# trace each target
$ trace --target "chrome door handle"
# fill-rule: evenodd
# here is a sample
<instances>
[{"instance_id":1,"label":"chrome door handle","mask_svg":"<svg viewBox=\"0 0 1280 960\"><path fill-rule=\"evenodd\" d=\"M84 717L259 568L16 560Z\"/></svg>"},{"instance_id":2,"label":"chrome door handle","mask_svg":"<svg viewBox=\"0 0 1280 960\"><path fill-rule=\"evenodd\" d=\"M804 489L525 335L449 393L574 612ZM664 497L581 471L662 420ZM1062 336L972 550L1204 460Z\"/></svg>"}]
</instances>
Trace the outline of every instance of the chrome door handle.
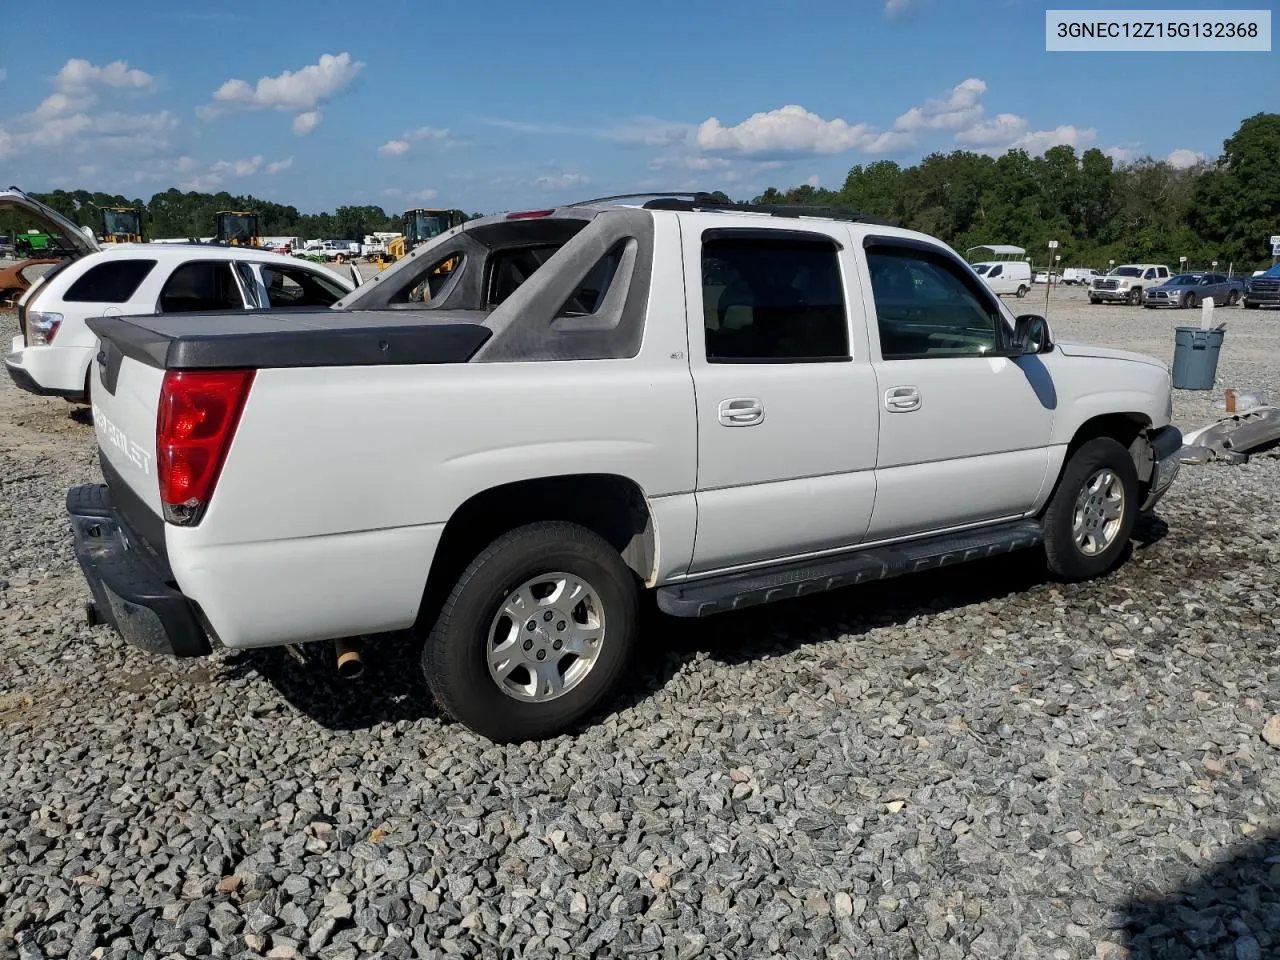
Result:
<instances>
[{"instance_id":1,"label":"chrome door handle","mask_svg":"<svg viewBox=\"0 0 1280 960\"><path fill-rule=\"evenodd\" d=\"M909 412L921 408L921 395L916 387L896 387L886 391L884 399L885 408L891 412Z\"/></svg>"},{"instance_id":2,"label":"chrome door handle","mask_svg":"<svg viewBox=\"0 0 1280 960\"><path fill-rule=\"evenodd\" d=\"M748 426L760 423L764 417L764 408L760 400L753 398L734 398L720 401L718 412L719 422L726 426Z\"/></svg>"}]
</instances>

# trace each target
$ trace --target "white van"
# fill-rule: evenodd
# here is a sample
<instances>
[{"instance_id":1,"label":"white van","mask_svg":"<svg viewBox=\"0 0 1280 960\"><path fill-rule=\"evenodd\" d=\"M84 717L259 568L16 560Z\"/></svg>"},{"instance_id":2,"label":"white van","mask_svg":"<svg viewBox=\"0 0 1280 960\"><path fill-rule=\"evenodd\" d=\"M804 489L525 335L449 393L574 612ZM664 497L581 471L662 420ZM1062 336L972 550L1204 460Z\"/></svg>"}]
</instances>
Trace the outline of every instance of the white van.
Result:
<instances>
[{"instance_id":1,"label":"white van","mask_svg":"<svg viewBox=\"0 0 1280 960\"><path fill-rule=\"evenodd\" d=\"M972 268L997 295L1013 294L1020 298L1025 296L1031 290L1032 280L1031 264L1027 261L1004 260L1000 261L988 261L972 264Z\"/></svg>"},{"instance_id":2,"label":"white van","mask_svg":"<svg viewBox=\"0 0 1280 960\"><path fill-rule=\"evenodd\" d=\"M1094 278L1103 276L1098 270L1091 268L1068 268L1063 271L1062 282L1067 285L1080 284L1089 286Z\"/></svg>"}]
</instances>

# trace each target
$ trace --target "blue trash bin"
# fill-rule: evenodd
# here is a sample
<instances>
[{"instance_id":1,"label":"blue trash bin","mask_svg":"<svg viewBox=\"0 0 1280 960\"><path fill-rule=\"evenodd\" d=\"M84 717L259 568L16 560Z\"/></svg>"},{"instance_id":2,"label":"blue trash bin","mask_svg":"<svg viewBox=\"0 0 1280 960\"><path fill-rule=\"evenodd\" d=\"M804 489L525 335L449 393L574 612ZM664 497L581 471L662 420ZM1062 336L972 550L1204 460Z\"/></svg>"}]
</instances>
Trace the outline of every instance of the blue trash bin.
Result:
<instances>
[{"instance_id":1,"label":"blue trash bin","mask_svg":"<svg viewBox=\"0 0 1280 960\"><path fill-rule=\"evenodd\" d=\"M1175 328L1175 348L1172 369L1172 386L1178 389L1201 390L1211 390L1214 385L1219 355L1225 331L1221 330L1203 330L1199 327L1181 326Z\"/></svg>"}]
</instances>

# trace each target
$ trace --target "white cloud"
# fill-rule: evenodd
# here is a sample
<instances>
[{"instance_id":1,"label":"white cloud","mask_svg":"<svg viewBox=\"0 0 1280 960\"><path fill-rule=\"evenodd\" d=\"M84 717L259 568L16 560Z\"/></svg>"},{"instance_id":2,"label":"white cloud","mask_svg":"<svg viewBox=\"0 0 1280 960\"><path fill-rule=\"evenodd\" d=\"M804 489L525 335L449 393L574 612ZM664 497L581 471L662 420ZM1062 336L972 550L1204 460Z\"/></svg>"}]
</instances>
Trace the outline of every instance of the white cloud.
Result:
<instances>
[{"instance_id":1,"label":"white cloud","mask_svg":"<svg viewBox=\"0 0 1280 960\"><path fill-rule=\"evenodd\" d=\"M377 152L382 156L400 156L406 153L411 149L411 145L405 140L401 139L397 139L388 141L379 147Z\"/></svg>"},{"instance_id":2,"label":"white cloud","mask_svg":"<svg viewBox=\"0 0 1280 960\"><path fill-rule=\"evenodd\" d=\"M347 86L363 68L364 63L352 60L348 52L335 55L323 54L316 64L308 65L296 71L285 70L277 76L263 76L254 87L242 79L227 80L213 95L214 101L256 108L268 108L300 113L314 109Z\"/></svg>"},{"instance_id":3,"label":"white cloud","mask_svg":"<svg viewBox=\"0 0 1280 960\"><path fill-rule=\"evenodd\" d=\"M926 130L959 129L977 120L983 113L981 97L987 90L987 84L979 78L969 78L954 87L944 99L927 100L922 106L913 107L896 119L893 130L903 132L914 132Z\"/></svg>"},{"instance_id":4,"label":"white cloud","mask_svg":"<svg viewBox=\"0 0 1280 960\"><path fill-rule=\"evenodd\" d=\"M816 189L820 187L821 182L818 174L813 174L803 181L802 185L806 185Z\"/></svg>"},{"instance_id":5,"label":"white cloud","mask_svg":"<svg viewBox=\"0 0 1280 960\"><path fill-rule=\"evenodd\" d=\"M92 105L97 98L90 94L74 96L60 91L51 94L42 101L33 112L33 116L41 121L83 110Z\"/></svg>"},{"instance_id":6,"label":"white cloud","mask_svg":"<svg viewBox=\"0 0 1280 960\"><path fill-rule=\"evenodd\" d=\"M1032 129L1028 119L1016 114L1002 113L991 119L979 122L958 131L955 137L956 143L976 148L980 152L998 155L1010 150L1021 149L1036 157L1055 145L1066 145L1077 148L1089 145L1096 139L1097 131L1093 128L1080 128L1073 125L1060 125L1052 129L1036 131Z\"/></svg>"},{"instance_id":7,"label":"white cloud","mask_svg":"<svg viewBox=\"0 0 1280 960\"><path fill-rule=\"evenodd\" d=\"M886 0L884 10L886 16L893 17L900 16L914 5L915 0Z\"/></svg>"},{"instance_id":8,"label":"white cloud","mask_svg":"<svg viewBox=\"0 0 1280 960\"><path fill-rule=\"evenodd\" d=\"M85 90L98 85L124 89L143 89L152 86L154 79L151 75L139 69L129 67L126 61L121 60L99 67L84 59L72 58L67 61L54 77L53 83L56 88L66 91Z\"/></svg>"},{"instance_id":9,"label":"white cloud","mask_svg":"<svg viewBox=\"0 0 1280 960\"><path fill-rule=\"evenodd\" d=\"M315 64L307 65L296 71L284 70L279 75L262 77L253 85L242 79L228 79L212 94L213 103L196 109L202 119L213 119L225 109L269 109L296 114L293 124L294 133L302 137L314 130L321 120L320 106L347 87L366 65L362 62L353 60L347 51L337 55L323 54Z\"/></svg>"},{"instance_id":10,"label":"white cloud","mask_svg":"<svg viewBox=\"0 0 1280 960\"><path fill-rule=\"evenodd\" d=\"M256 155L249 159L230 161L218 161L210 167L210 173L216 175L228 174L234 176L240 177L252 175L260 169L264 160L263 155Z\"/></svg>"},{"instance_id":11,"label":"white cloud","mask_svg":"<svg viewBox=\"0 0 1280 960\"><path fill-rule=\"evenodd\" d=\"M386 157L402 156L412 150L412 144L427 141L443 146L451 146L456 143L449 129L424 126L406 132L400 138L389 140L378 148L379 155Z\"/></svg>"},{"instance_id":12,"label":"white cloud","mask_svg":"<svg viewBox=\"0 0 1280 960\"><path fill-rule=\"evenodd\" d=\"M303 136L312 132L319 123L321 118L321 112L318 110L312 110L296 115L292 122L292 128L294 133L299 136Z\"/></svg>"},{"instance_id":13,"label":"white cloud","mask_svg":"<svg viewBox=\"0 0 1280 960\"><path fill-rule=\"evenodd\" d=\"M1117 163L1124 163L1134 159L1138 154L1138 147L1134 146L1112 146L1102 150L1103 153Z\"/></svg>"},{"instance_id":14,"label":"white cloud","mask_svg":"<svg viewBox=\"0 0 1280 960\"><path fill-rule=\"evenodd\" d=\"M565 173L554 175L546 175L538 177L534 180L534 185L543 190L565 189L572 186L584 185L590 182L587 176L577 173Z\"/></svg>"},{"instance_id":15,"label":"white cloud","mask_svg":"<svg viewBox=\"0 0 1280 960\"><path fill-rule=\"evenodd\" d=\"M672 169L678 169L702 171L727 168L731 162L726 158L715 156L691 155L679 155L662 155L652 158L647 164L648 168L653 170Z\"/></svg>"},{"instance_id":16,"label":"white cloud","mask_svg":"<svg viewBox=\"0 0 1280 960\"><path fill-rule=\"evenodd\" d=\"M850 124L842 119L826 120L798 105L788 105L771 111L755 113L737 125L726 127L714 116L697 126L696 146L709 153L730 153L745 157L774 158L785 156L807 156L838 153L856 149L872 153L884 152L910 142L909 134L901 132L879 132L867 123Z\"/></svg>"},{"instance_id":17,"label":"white cloud","mask_svg":"<svg viewBox=\"0 0 1280 960\"><path fill-rule=\"evenodd\" d=\"M405 199L411 201L429 201L434 199L439 195L436 189L428 188L413 190L408 190L393 187L383 191L383 195L389 198L396 199Z\"/></svg>"},{"instance_id":18,"label":"white cloud","mask_svg":"<svg viewBox=\"0 0 1280 960\"><path fill-rule=\"evenodd\" d=\"M180 189L194 191L208 191L221 186L229 179L253 176L263 170L268 174L274 174L289 168L292 164L292 157L264 165L264 157L260 154L248 158L232 160L220 160L212 164L203 172L179 184ZM178 158L174 168L179 173L191 173L198 165L189 157Z\"/></svg>"},{"instance_id":19,"label":"white cloud","mask_svg":"<svg viewBox=\"0 0 1280 960\"><path fill-rule=\"evenodd\" d=\"M1205 161L1207 157L1204 153L1184 148L1174 149L1168 156L1166 161L1176 169L1187 169Z\"/></svg>"}]
</instances>

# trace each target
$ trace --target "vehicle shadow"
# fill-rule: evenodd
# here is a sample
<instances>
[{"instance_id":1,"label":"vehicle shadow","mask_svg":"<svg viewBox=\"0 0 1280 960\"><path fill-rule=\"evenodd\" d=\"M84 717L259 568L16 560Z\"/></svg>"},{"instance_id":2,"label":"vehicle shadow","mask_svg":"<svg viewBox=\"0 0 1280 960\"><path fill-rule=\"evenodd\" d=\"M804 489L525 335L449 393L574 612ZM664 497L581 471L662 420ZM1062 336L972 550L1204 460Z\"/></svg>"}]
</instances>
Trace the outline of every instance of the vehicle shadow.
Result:
<instances>
[{"instance_id":1,"label":"vehicle shadow","mask_svg":"<svg viewBox=\"0 0 1280 960\"><path fill-rule=\"evenodd\" d=\"M1010 596L1051 589L1054 582L1039 551L1023 552L701 619L672 618L661 613L650 595L643 604L639 648L633 668L617 693L578 729L588 728L607 716L640 704L665 687L685 664L705 654L724 664L733 665L789 654L804 646L862 634L881 626L902 626L914 618ZM287 702L329 730L363 729L384 723L442 718L423 679L418 660L419 646L409 634L390 634L365 640L365 672L357 681L338 678L331 646L322 642L302 647L303 663L283 647L238 651L223 661L222 669L234 677L257 675L272 685ZM1168 525L1154 517L1140 519L1131 549L1145 549L1167 535Z\"/></svg>"},{"instance_id":2,"label":"vehicle shadow","mask_svg":"<svg viewBox=\"0 0 1280 960\"><path fill-rule=\"evenodd\" d=\"M1182 960L1186 958L1280 960L1280 834L1273 834L1251 844L1236 855L1218 863L1170 895L1134 898L1120 908L1121 922L1127 933L1130 960Z\"/></svg>"},{"instance_id":3,"label":"vehicle shadow","mask_svg":"<svg viewBox=\"0 0 1280 960\"><path fill-rule=\"evenodd\" d=\"M285 701L327 729L337 731L364 729L383 724L432 718L440 716L419 667L416 645L408 635L391 634L369 639L363 646L364 674L349 681L338 676L331 643L306 644L299 648L301 662L286 648L266 648L233 652L222 664L222 670L230 677L258 676L267 681Z\"/></svg>"}]
</instances>

